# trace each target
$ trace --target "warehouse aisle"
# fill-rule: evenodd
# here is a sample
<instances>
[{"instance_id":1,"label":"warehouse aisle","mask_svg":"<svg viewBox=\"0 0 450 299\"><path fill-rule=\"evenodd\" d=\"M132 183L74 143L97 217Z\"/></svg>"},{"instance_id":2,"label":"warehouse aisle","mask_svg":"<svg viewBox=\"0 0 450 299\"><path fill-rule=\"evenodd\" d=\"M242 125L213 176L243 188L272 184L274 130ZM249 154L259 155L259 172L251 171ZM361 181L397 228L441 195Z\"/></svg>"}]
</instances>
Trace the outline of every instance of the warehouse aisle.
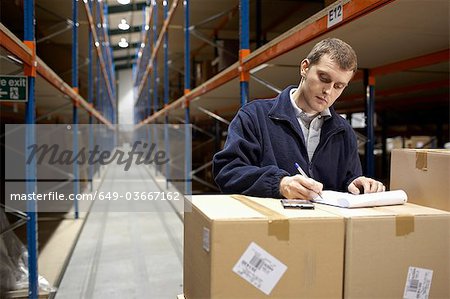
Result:
<instances>
[{"instance_id":1,"label":"warehouse aisle","mask_svg":"<svg viewBox=\"0 0 450 299\"><path fill-rule=\"evenodd\" d=\"M177 294L182 293L182 254L183 224L180 216L168 206L164 211L159 207L159 212L139 212L134 201L113 202L96 200L92 207L61 283L55 298L155 298L159 299L168 298L175 298ZM114 165L109 165L107 169L102 183L98 191L119 190L124 196L127 192L156 191L161 191L164 182L158 183L158 178L153 177L154 169L150 170L144 166L135 166L125 173L122 166Z\"/></svg>"}]
</instances>

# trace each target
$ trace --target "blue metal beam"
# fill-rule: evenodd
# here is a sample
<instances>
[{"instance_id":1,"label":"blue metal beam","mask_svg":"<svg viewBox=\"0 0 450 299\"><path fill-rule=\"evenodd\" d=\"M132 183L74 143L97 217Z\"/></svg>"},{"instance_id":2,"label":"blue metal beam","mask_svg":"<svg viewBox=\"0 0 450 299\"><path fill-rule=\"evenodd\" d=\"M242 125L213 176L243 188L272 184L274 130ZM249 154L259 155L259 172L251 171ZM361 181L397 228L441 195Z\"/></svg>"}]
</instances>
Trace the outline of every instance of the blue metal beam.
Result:
<instances>
[{"instance_id":1,"label":"blue metal beam","mask_svg":"<svg viewBox=\"0 0 450 299\"><path fill-rule=\"evenodd\" d=\"M156 113L158 110L158 73L157 60L157 56L155 56L153 60L153 67L152 65L153 73L153 113ZM158 15L158 8L157 1L155 0L153 2L153 19L152 17L153 25L153 44L155 48L157 43L158 37L157 31ZM158 133L156 125L153 130L153 137L154 143L158 148ZM155 166L155 173L156 175L158 169L156 165Z\"/></svg>"},{"instance_id":2,"label":"blue metal beam","mask_svg":"<svg viewBox=\"0 0 450 299\"><path fill-rule=\"evenodd\" d=\"M88 58L89 62L88 67L88 102L91 106L93 104L94 88L92 78L93 80L93 62L92 58L93 58L92 52L93 48L93 38L91 30L88 30ZM91 153L93 146L94 141L93 130L93 118L91 114L89 114L89 143L88 148ZM88 175L88 179L90 186L91 193L93 189L93 167L92 163L89 163ZM92 12L92 3L93 2L89 1L89 6Z\"/></svg>"},{"instance_id":3,"label":"blue metal beam","mask_svg":"<svg viewBox=\"0 0 450 299\"><path fill-rule=\"evenodd\" d=\"M374 130L375 90L375 82L374 78L369 74L369 70L366 69L364 72L364 80L366 88L366 98L365 100L366 108L365 112L366 116L366 131L367 141L365 147L365 175L372 178L374 177L374 146L375 142L374 137Z\"/></svg>"},{"instance_id":4,"label":"blue metal beam","mask_svg":"<svg viewBox=\"0 0 450 299\"><path fill-rule=\"evenodd\" d=\"M37 260L38 254L37 241L38 243L37 228L37 203L34 199L27 202L27 233L28 255L28 266L29 298L33 299L38 298L38 265ZM26 105L26 131L25 150L26 156L30 156L31 145L36 144L36 138L35 123L36 119L35 102L35 82L36 70L34 64L29 69L25 69L25 73L28 78L28 101ZM35 24L34 20L35 16L34 10L35 6L34 0L24 0L24 41L26 45L32 49L33 54L35 54ZM36 161L33 154L32 162L26 164L26 194L32 194L37 191L36 174Z\"/></svg>"},{"instance_id":5,"label":"blue metal beam","mask_svg":"<svg viewBox=\"0 0 450 299\"><path fill-rule=\"evenodd\" d=\"M186 178L185 194L189 196L192 194L191 185L191 149L191 133L189 125L190 125L190 111L189 102L186 98L185 105L185 180ZM190 24L190 0L184 0L183 5L184 3L185 25L184 23L185 43L185 84L184 93L185 95L189 93L191 87L190 83L191 79L190 62L190 30L189 32Z\"/></svg>"},{"instance_id":6,"label":"blue metal beam","mask_svg":"<svg viewBox=\"0 0 450 299\"><path fill-rule=\"evenodd\" d=\"M250 42L249 31L249 0L240 0L240 53L239 58L242 66L242 61L244 57L250 53L249 46ZM249 76L248 72L241 71L240 84L240 88L241 106L248 102L249 96Z\"/></svg>"},{"instance_id":7,"label":"blue metal beam","mask_svg":"<svg viewBox=\"0 0 450 299\"><path fill-rule=\"evenodd\" d=\"M169 101L169 81L168 48L169 44L168 43L168 31L166 31L164 35L164 106L168 105ZM165 116L164 134L165 148L166 155L170 155L169 132L169 120L167 112ZM166 163L166 188L170 187L169 186L170 172L170 163ZM168 0L163 0L164 12L164 20L167 20L168 14Z\"/></svg>"},{"instance_id":8,"label":"blue metal beam","mask_svg":"<svg viewBox=\"0 0 450 299\"><path fill-rule=\"evenodd\" d=\"M72 19L73 23L72 30L72 86L76 93L78 93L78 24L78 0L72 0ZM73 104L73 152L78 154L78 117L77 104ZM75 197L79 192L79 174L78 163L73 163L73 172L74 180L73 184ZM78 202L75 198L74 203L74 213L75 219L79 219L78 206Z\"/></svg>"}]
</instances>

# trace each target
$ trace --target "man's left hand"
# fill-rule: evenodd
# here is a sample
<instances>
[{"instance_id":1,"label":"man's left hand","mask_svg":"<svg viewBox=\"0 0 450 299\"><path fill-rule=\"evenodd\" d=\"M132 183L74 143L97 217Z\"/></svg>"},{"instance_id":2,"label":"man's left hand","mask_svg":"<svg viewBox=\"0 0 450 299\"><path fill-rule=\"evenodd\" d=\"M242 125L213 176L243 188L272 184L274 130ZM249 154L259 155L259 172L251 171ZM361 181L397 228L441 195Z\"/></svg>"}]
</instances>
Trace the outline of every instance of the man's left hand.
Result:
<instances>
[{"instance_id":1,"label":"man's left hand","mask_svg":"<svg viewBox=\"0 0 450 299\"><path fill-rule=\"evenodd\" d=\"M362 176L360 176L352 181L352 182L348 187L348 191L353 194L367 193L384 192L385 190L385 186L380 182L373 179Z\"/></svg>"}]
</instances>

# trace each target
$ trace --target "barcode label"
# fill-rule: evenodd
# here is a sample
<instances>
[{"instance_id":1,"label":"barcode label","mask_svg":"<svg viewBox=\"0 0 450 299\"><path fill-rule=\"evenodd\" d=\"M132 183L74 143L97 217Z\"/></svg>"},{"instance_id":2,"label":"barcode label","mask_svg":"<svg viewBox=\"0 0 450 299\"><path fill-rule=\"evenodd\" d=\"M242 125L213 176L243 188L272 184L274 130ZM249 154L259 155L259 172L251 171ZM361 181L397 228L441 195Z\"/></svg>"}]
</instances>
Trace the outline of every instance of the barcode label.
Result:
<instances>
[{"instance_id":1,"label":"barcode label","mask_svg":"<svg viewBox=\"0 0 450 299\"><path fill-rule=\"evenodd\" d=\"M269 295L287 269L287 266L285 265L276 258L256 244L257 243L252 242L240 258L233 268L233 272L234 272L267 295Z\"/></svg>"},{"instance_id":2,"label":"barcode label","mask_svg":"<svg viewBox=\"0 0 450 299\"><path fill-rule=\"evenodd\" d=\"M405 286L404 295L403 299L428 299L429 294L433 272L432 270L414 267L409 267L408 273Z\"/></svg>"},{"instance_id":3,"label":"barcode label","mask_svg":"<svg viewBox=\"0 0 450 299\"><path fill-rule=\"evenodd\" d=\"M418 288L419 282L418 280L413 280L415 279L411 280L409 285L407 289L407 292L412 292L416 293Z\"/></svg>"}]
</instances>

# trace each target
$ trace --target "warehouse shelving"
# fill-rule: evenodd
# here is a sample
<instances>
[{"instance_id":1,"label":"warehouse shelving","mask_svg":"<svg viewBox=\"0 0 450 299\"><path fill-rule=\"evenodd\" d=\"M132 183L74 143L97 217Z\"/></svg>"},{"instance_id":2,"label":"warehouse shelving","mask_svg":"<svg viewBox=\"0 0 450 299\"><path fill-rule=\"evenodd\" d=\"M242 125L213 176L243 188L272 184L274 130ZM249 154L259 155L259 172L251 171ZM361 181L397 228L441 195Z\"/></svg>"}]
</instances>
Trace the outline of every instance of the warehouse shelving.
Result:
<instances>
[{"instance_id":1,"label":"warehouse shelving","mask_svg":"<svg viewBox=\"0 0 450 299\"><path fill-rule=\"evenodd\" d=\"M235 1L239 4L240 30L240 51L236 55L236 62L194 88L192 84L192 59L203 47L216 44L210 41L238 12L238 4L213 17L220 20L213 34L204 39L201 46L191 51L190 34L195 34L195 25L190 24L190 5L196 0L153 0L138 3L137 7L144 14L141 38L136 51L137 61L134 67L135 109L136 130L147 124L162 123L168 126L170 120L192 125L193 130L203 133L210 138L204 143L215 141L220 148L221 134L221 124L228 125L229 121L241 106L251 99L274 97L285 85L298 83L298 67L301 60L318 40L333 36L342 38L354 47L358 55L360 70L335 106L337 112L349 114L364 111L367 118L365 133L367 137L365 153L367 175L374 176L374 149L376 137L374 111L382 107L386 108L426 103L448 105L449 32L448 23L449 1L441 0L421 1L399 0L363 0L323 1L330 5L294 27L251 52L249 22L249 0ZM56 95L50 100L35 103L42 106L41 117L62 108L67 115L67 108L55 105L61 94L70 99L76 116L76 107L81 107L89 116L88 123L93 123L92 117L111 128L117 119L114 63L111 52L111 46L107 31L107 19L108 9L103 2L82 0L90 30L89 52L88 101L77 92L76 80L70 85L66 83L38 57L34 58L35 53L0 23L0 36L3 47L30 68L36 60L36 80L38 93L45 91ZM176 58L170 56L169 49L182 43L180 38L184 38L184 70L178 71L183 74L184 83L182 95L170 100L169 85L169 62ZM194 179L214 190L212 183L195 175L211 166L211 160L191 170L192 161L187 160L185 171L187 180ZM326 24L330 9L341 4L344 12L342 21L330 27ZM213 119L216 134L205 131L197 122L205 118ZM190 132L186 130L186 154L194 149ZM184 30L183 35L177 34L176 44L167 35L174 32L170 26ZM33 298L36 294L36 276L30 275L30 288ZM96 52L97 76L93 70L92 49ZM259 47L261 40L261 27L257 26L256 41ZM157 140L157 131L152 131L147 138ZM96 97L94 91L93 76L98 78ZM167 151L168 138L165 130L164 145ZM166 169L166 184L170 179L170 172ZM32 248L29 261L36 259ZM390 124L382 119L383 130ZM31 262L31 273L38 273ZM2 103L2 107L12 107L12 104ZM192 193L188 183L186 193ZM158 20L162 10L163 21ZM76 38L73 43L75 50L77 46ZM34 1L26 0L27 6ZM381 137L385 141L386 133ZM33 235L32 227L29 234Z\"/></svg>"},{"instance_id":2,"label":"warehouse shelving","mask_svg":"<svg viewBox=\"0 0 450 299\"><path fill-rule=\"evenodd\" d=\"M89 77L88 82L89 88L87 101L79 94L78 59L78 1L73 0L72 27L73 31L72 54L72 87L65 82L36 55L34 0L24 0L24 43L19 39L0 22L0 34L1 46L9 57L15 57L15 61L19 61L20 66L11 66L7 64L2 64L2 73L11 70L13 74L21 73L22 64L24 73L28 78L28 101L25 109L27 129L26 145L35 143L36 138L33 124L42 119L42 115L36 119L36 107L45 111L44 117L48 117L53 113L66 114L66 120L68 113L67 105L60 105L61 98L67 98L71 101L72 111L72 122L76 131L79 121L77 108L81 107L88 115L88 121L90 125L89 142L91 147L93 143L93 137L92 126L94 117L101 123L114 130L113 125L116 121L116 106L114 65L112 60L111 49L106 32L106 24L103 3L96 2L96 10L99 15L96 20L102 20L97 24L105 24L101 26L95 26L94 19L91 14L92 2L84 1L86 12L90 25L91 34L93 41L89 40ZM27 201L27 233L29 284L29 298L38 298L37 240L37 218L38 206L36 201ZM92 67L93 62L91 54L94 43L100 68L103 77L98 76L97 87L97 99L94 106L93 96ZM32 193L36 188L36 167L35 162L27 165L25 181L27 193ZM79 170L74 166L74 194L79 194ZM2 102L1 107L16 107L17 104L6 103ZM74 134L73 150L77 152L77 139ZM78 218L78 206L74 206L75 218ZM89 178L91 182L94 169L90 168ZM102 38L98 33L102 31ZM102 92L105 88L107 93ZM44 93L45 97L40 95Z\"/></svg>"},{"instance_id":3,"label":"warehouse shelving","mask_svg":"<svg viewBox=\"0 0 450 299\"><path fill-rule=\"evenodd\" d=\"M237 92L241 74L249 71L251 84L249 98L267 98L273 96L277 86L284 86L288 83L296 84L298 69L299 61L317 40L330 36L339 37L347 41L355 48L359 58L360 70L342 97L335 106L337 111L344 113L366 111L368 125L365 134L368 138L366 145L366 173L370 176L374 176L374 162L373 154L375 142L373 118L375 107L388 104L383 97L402 102L408 102L408 98L401 100L395 98L419 92L430 92L437 88L445 93L439 98L441 103L448 100L444 89L448 86L448 32L447 19L445 13L449 5L444 1L433 1L433 6L423 2L374 0L372 1L346 1L336 2L316 14L238 61L206 82L187 92L179 98L143 119L139 119L138 127L149 123L160 122L162 117L168 114L179 119L185 111L184 107L190 107L190 117L200 117L206 111L215 111L224 117L231 117L245 101L244 96ZM343 8L343 21L329 28L326 26L329 9L340 3ZM369 99L365 97L367 87L371 90ZM365 105L349 107L358 101ZM412 101L424 102L424 97ZM375 94L380 98L379 102L374 99ZM432 32L424 41L425 34ZM240 1L241 8L246 1ZM435 104L437 100L429 99ZM418 86L417 82L423 82Z\"/></svg>"}]
</instances>

